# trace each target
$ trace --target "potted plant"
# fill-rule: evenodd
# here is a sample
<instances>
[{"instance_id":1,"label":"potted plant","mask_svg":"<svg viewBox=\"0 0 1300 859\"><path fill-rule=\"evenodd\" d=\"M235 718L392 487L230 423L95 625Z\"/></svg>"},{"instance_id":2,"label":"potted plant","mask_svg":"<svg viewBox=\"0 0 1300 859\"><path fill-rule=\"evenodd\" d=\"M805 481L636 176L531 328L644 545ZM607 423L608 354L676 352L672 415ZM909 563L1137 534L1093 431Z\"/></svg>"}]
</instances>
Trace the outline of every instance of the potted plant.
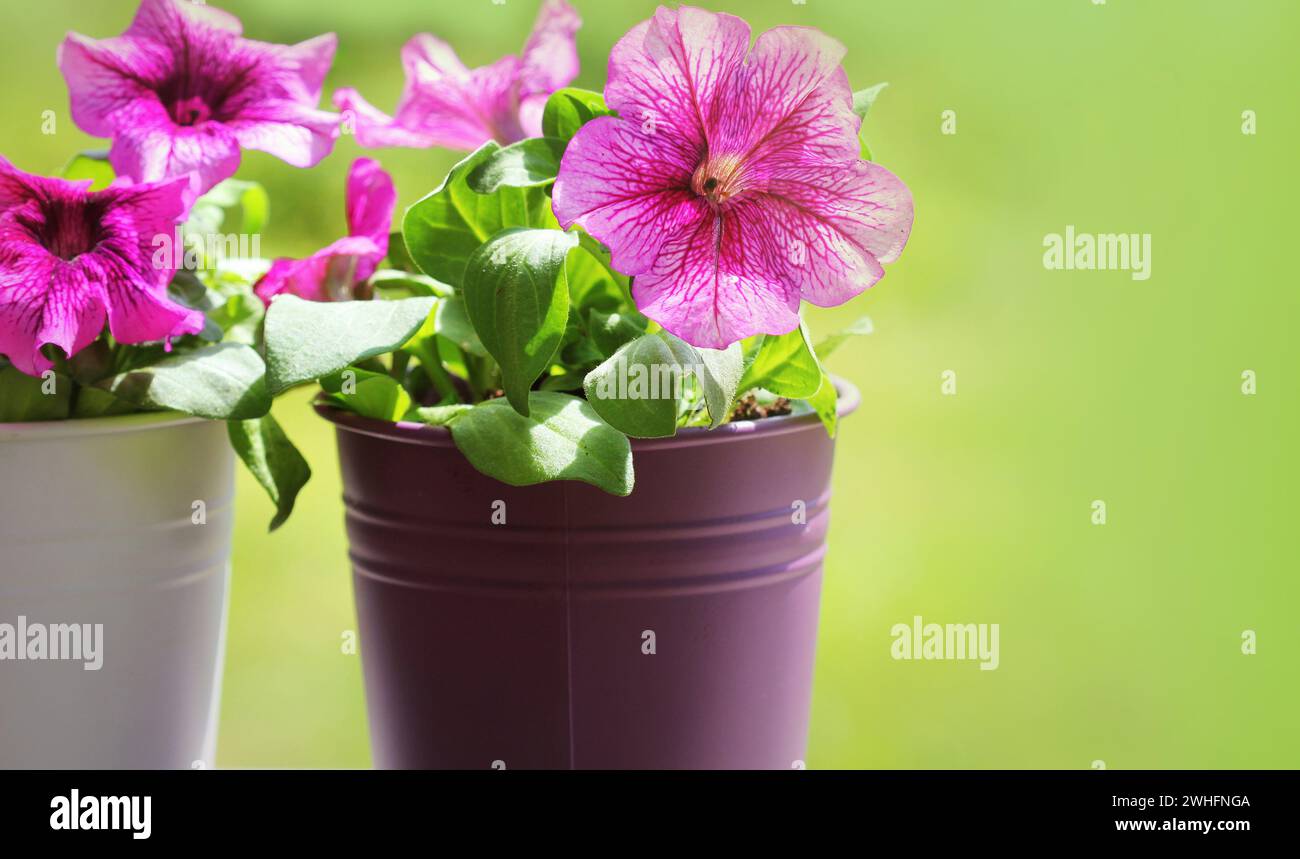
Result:
<instances>
[{"instance_id":1,"label":"potted plant","mask_svg":"<svg viewBox=\"0 0 1300 859\"><path fill-rule=\"evenodd\" d=\"M862 325L815 345L800 315L800 303L842 304L878 280L906 243L912 220L911 194L859 142L860 121L880 87L852 93L840 64L845 48L815 29L782 26L751 40L744 20L691 8L660 9L613 47L604 94L563 87L576 73L576 16L564 2L547 2L522 58L502 60L492 89L432 35L416 36L403 51L409 82L394 117L382 114L349 89L335 95L362 144L473 148L436 189L410 207L386 251L358 257L336 243L308 260L283 260L256 288L267 299L266 356L271 391L319 379L318 412L337 427L374 757L380 767L792 767L804 756L835 427L858 404L855 388L826 374L819 360ZM353 171L348 211L366 212L366 180Z\"/></svg>"},{"instance_id":2,"label":"potted plant","mask_svg":"<svg viewBox=\"0 0 1300 859\"><path fill-rule=\"evenodd\" d=\"M27 174L0 157L0 485L0 768L188 768L213 764L227 602L235 454L248 466L278 505L273 529L287 516L310 471L271 416L261 341L262 305L251 289L267 266L254 258L267 204L259 186L232 179L243 147L268 149L291 163L309 167L330 150L339 118L316 110L323 77L332 60L333 36L285 47L243 39L236 19L213 8L174 0L144 0L126 34L101 41L71 33L59 49L59 64L68 82L73 120L86 132L112 139L108 153L77 155L58 178ZM229 209L243 212L240 233L220 232Z\"/></svg>"}]
</instances>

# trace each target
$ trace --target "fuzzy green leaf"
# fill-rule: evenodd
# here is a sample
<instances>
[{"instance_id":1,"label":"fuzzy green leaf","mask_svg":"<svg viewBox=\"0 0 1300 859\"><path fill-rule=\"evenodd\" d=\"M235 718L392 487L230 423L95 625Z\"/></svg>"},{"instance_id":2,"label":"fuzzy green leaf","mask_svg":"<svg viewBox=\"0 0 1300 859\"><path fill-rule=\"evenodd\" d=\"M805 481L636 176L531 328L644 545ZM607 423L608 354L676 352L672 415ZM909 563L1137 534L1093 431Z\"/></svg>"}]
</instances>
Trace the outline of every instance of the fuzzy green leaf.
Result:
<instances>
[{"instance_id":1,"label":"fuzzy green leaf","mask_svg":"<svg viewBox=\"0 0 1300 859\"><path fill-rule=\"evenodd\" d=\"M578 241L576 235L555 230L537 229L511 229L498 234L476 251L468 262L463 289L468 316L483 345L500 367L503 388L510 402L522 416L529 414L528 392L534 380L547 370L562 340L570 312L564 259Z\"/></svg>"},{"instance_id":2,"label":"fuzzy green leaf","mask_svg":"<svg viewBox=\"0 0 1300 859\"><path fill-rule=\"evenodd\" d=\"M503 399L489 400L457 415L449 423L456 446L478 470L509 485L522 486L557 480L577 480L592 484L614 495L625 496L632 492L634 481L630 443L624 435L604 423L589 404L573 396L539 390L530 394L529 416L522 415Z\"/></svg>"},{"instance_id":3,"label":"fuzzy green leaf","mask_svg":"<svg viewBox=\"0 0 1300 859\"><path fill-rule=\"evenodd\" d=\"M234 343L222 343L187 352L174 354L154 364L126 372L96 384L101 388L146 410L174 410L200 417L219 420L242 420L260 417L269 412L271 401L265 378L266 368L261 357L250 346Z\"/></svg>"},{"instance_id":4,"label":"fuzzy green leaf","mask_svg":"<svg viewBox=\"0 0 1300 859\"><path fill-rule=\"evenodd\" d=\"M61 420L69 417L70 395L73 388L73 379L52 374L44 377L31 377L10 366L1 366L0 371L0 423L13 423Z\"/></svg>"},{"instance_id":5,"label":"fuzzy green leaf","mask_svg":"<svg viewBox=\"0 0 1300 859\"><path fill-rule=\"evenodd\" d=\"M816 393L821 384L822 370L809 342L806 326L802 325L785 335L764 335L755 355L740 384L740 391L762 388L789 399L804 399Z\"/></svg>"},{"instance_id":6,"label":"fuzzy green leaf","mask_svg":"<svg viewBox=\"0 0 1300 859\"><path fill-rule=\"evenodd\" d=\"M842 330L823 339L816 345L815 352L819 358L824 359L835 351L852 337L869 335L873 333L873 325L871 319L865 316L859 318Z\"/></svg>"},{"instance_id":7,"label":"fuzzy green leaf","mask_svg":"<svg viewBox=\"0 0 1300 859\"><path fill-rule=\"evenodd\" d=\"M381 373L350 367L321 379L322 388L330 394L330 400L342 408L362 416L390 422L402 420L413 406L410 396L401 384L391 376Z\"/></svg>"},{"instance_id":8,"label":"fuzzy green leaf","mask_svg":"<svg viewBox=\"0 0 1300 859\"><path fill-rule=\"evenodd\" d=\"M470 171L467 180L470 188L480 194L491 194L504 187L528 188L548 185L556 179L566 142L553 138L543 137L522 140L498 150Z\"/></svg>"},{"instance_id":9,"label":"fuzzy green leaf","mask_svg":"<svg viewBox=\"0 0 1300 859\"><path fill-rule=\"evenodd\" d=\"M290 295L281 295L275 299L266 313L265 330L268 384L273 395L301 382L319 379L366 359L394 351L408 341L422 326L437 302L436 298L420 297L389 301L312 302Z\"/></svg>"},{"instance_id":10,"label":"fuzzy green leaf","mask_svg":"<svg viewBox=\"0 0 1300 859\"><path fill-rule=\"evenodd\" d=\"M613 115L614 111L608 110L602 94L576 88L567 88L556 91L549 97L544 108L542 120L542 130L544 135L567 143L584 124L599 116Z\"/></svg>"},{"instance_id":11,"label":"fuzzy green leaf","mask_svg":"<svg viewBox=\"0 0 1300 859\"><path fill-rule=\"evenodd\" d=\"M484 242L505 228L514 227L558 228L547 196L542 188L522 188L502 187L492 194L477 194L467 183L468 175L501 149L495 142L488 142L453 167L441 185L409 208L403 218L402 233L406 250L422 271L437 280L457 288L462 285L469 258Z\"/></svg>"},{"instance_id":12,"label":"fuzzy green leaf","mask_svg":"<svg viewBox=\"0 0 1300 859\"><path fill-rule=\"evenodd\" d=\"M268 527L273 532L286 521L293 509L299 492L311 477L311 470L303 456L288 438L271 414L256 419L228 422L228 431L233 449L276 506L276 513Z\"/></svg>"}]
</instances>

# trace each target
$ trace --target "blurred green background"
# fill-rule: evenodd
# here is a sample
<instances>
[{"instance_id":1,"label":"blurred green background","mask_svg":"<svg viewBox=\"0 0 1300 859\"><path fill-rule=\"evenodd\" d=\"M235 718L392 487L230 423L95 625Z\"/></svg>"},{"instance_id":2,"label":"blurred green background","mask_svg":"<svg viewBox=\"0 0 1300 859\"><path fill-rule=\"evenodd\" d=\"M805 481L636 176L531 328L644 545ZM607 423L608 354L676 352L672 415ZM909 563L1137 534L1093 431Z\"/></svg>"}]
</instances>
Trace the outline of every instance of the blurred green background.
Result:
<instances>
[{"instance_id":1,"label":"blurred green background","mask_svg":"<svg viewBox=\"0 0 1300 859\"><path fill-rule=\"evenodd\" d=\"M877 331L837 352L830 366L862 387L863 407L841 432L808 764L812 767L1233 767L1300 767L1300 586L1297 582L1298 309L1294 254L1300 6L1290 1L895 0L704 3L745 16L757 31L782 23L818 26L848 45L847 71L855 88L889 80L866 128L876 158L911 185L918 215L909 247L880 284L847 307L810 314L821 333L868 313ZM333 437L299 392L276 409L316 471L289 525L268 537L269 502L241 470L230 631L218 764L227 767L363 767L370 764L358 657L341 653L342 634L355 626ZM388 111L402 88L398 48L415 31L440 34L473 66L520 50L537 7L528 0L319 2L226 0L251 37L288 43L335 30L342 43L327 89L351 85ZM68 28L102 38L126 27L134 2L9 4L9 40L0 60L6 91L0 152L25 170L53 172L74 152L97 144L72 127L54 49ZM299 171L260 153L247 153L242 174L269 187L274 208L262 251L272 255L302 255L343 234L343 178L359 148L347 138L317 170ZM916 615L937 623L1000 623L1001 667L986 672L971 662L894 662L889 628ZM1127 272L1045 271L1042 240L1070 224L1080 232L1152 234L1152 278L1135 282ZM575 2L584 17L580 85L600 90L608 48L655 4ZM433 187L458 156L444 151L379 151L406 205ZM1242 395L1242 371L1256 372L1258 394ZM1257 632L1258 653L1241 653L1242 631ZM1107 524L1092 525L1092 501L1107 503ZM41 134L44 110L56 112L57 134ZM1256 111L1257 134L1242 134L1244 110ZM941 373L955 373L956 394L941 393ZM956 134L943 134L942 112L955 111Z\"/></svg>"}]
</instances>

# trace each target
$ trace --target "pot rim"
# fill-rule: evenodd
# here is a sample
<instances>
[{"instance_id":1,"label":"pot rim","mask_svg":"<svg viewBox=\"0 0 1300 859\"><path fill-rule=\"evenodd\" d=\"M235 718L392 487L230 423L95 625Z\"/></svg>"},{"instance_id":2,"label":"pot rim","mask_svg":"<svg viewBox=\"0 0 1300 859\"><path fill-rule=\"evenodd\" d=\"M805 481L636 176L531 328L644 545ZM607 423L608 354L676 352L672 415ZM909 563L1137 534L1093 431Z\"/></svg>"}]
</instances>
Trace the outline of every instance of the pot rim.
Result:
<instances>
[{"instance_id":1,"label":"pot rim","mask_svg":"<svg viewBox=\"0 0 1300 859\"><path fill-rule=\"evenodd\" d=\"M633 451L682 446L696 446L726 442L735 439L775 435L804 430L813 426L820 428L821 422L815 413L785 415L754 420L730 421L713 430L703 427L688 427L677 430L676 436L650 439L630 438ZM453 446L449 428L404 421L392 422L361 416L338 408L320 400L314 400L313 407L320 416L348 431L394 441L435 446ZM838 393L837 416L843 418L855 412L861 404L860 392L856 386L841 377L832 375Z\"/></svg>"},{"instance_id":2,"label":"pot rim","mask_svg":"<svg viewBox=\"0 0 1300 859\"><path fill-rule=\"evenodd\" d=\"M175 411L156 412L136 412L127 414L93 418L75 418L60 420L32 422L0 423L0 442L31 441L74 438L143 431L197 423L210 422L206 419Z\"/></svg>"}]
</instances>

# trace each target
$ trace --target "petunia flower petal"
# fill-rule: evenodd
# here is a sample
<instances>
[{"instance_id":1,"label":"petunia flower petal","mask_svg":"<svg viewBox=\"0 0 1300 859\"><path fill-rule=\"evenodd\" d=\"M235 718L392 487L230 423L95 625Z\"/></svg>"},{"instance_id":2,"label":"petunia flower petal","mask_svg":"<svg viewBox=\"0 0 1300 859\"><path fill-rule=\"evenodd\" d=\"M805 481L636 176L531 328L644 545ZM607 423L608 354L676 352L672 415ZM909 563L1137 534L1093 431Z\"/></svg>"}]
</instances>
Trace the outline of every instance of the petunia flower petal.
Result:
<instances>
[{"instance_id":1,"label":"petunia flower petal","mask_svg":"<svg viewBox=\"0 0 1300 859\"><path fill-rule=\"evenodd\" d=\"M353 89L337 90L333 102L351 118L359 145L367 147L401 146L416 147L440 146L472 151L491 139L504 145L541 134L541 118L546 100L553 91L569 84L579 71L575 35L582 22L576 11L564 0L545 0L521 57L507 56L488 66L469 70L446 42L430 34L419 34L407 42L401 53L407 84L392 116L372 106Z\"/></svg>"},{"instance_id":2,"label":"petunia flower petal","mask_svg":"<svg viewBox=\"0 0 1300 859\"><path fill-rule=\"evenodd\" d=\"M110 200L101 220L103 253L89 253L77 259L84 264L87 277L104 284L108 306L108 323L114 338L123 343L138 343L197 333L203 329L203 313L176 304L167 297L167 287L175 272L173 265L157 265L158 236L174 236L175 226L188 209L190 187L186 177L158 184L116 185L102 193Z\"/></svg>"},{"instance_id":3,"label":"petunia flower petal","mask_svg":"<svg viewBox=\"0 0 1300 859\"><path fill-rule=\"evenodd\" d=\"M444 75L430 66L421 66L396 114L397 122L409 128L417 128L430 136L437 145L451 148L472 150L493 138L504 145L524 138L519 122L516 87L520 63L519 58L507 56L493 64L456 75Z\"/></svg>"},{"instance_id":4,"label":"petunia flower petal","mask_svg":"<svg viewBox=\"0 0 1300 859\"><path fill-rule=\"evenodd\" d=\"M112 137L111 158L115 168L140 182L176 177L181 170L193 172L195 194L230 176L239 165L239 147L265 150L300 168L315 165L331 150L337 134L338 117L316 109L323 82L333 59L337 39L330 33L295 45L279 45L241 38L238 18L211 7L182 0L144 0L128 30L119 38L95 40L71 33L60 48L59 65L69 84L74 121L90 134Z\"/></svg>"},{"instance_id":5,"label":"petunia flower petal","mask_svg":"<svg viewBox=\"0 0 1300 859\"><path fill-rule=\"evenodd\" d=\"M454 49L445 41L431 34L422 33L414 36L405 43L401 51L401 60L406 77L408 86L422 78L429 80L437 80L445 77L456 78L467 76L470 70L459 58Z\"/></svg>"},{"instance_id":6,"label":"petunia flower petal","mask_svg":"<svg viewBox=\"0 0 1300 859\"><path fill-rule=\"evenodd\" d=\"M741 73L731 77L728 94L714 102L714 113L709 118L711 154L736 153L746 161L748 171L757 169L770 158L782 162L836 161L857 160L860 150L858 137L861 121L852 111L852 91L841 64L846 52L844 45L815 29L802 27L778 27L759 35Z\"/></svg>"},{"instance_id":7,"label":"petunia flower petal","mask_svg":"<svg viewBox=\"0 0 1300 859\"><path fill-rule=\"evenodd\" d=\"M68 84L73 121L89 135L111 137L120 124L115 118L121 110L129 110L141 102L157 101L153 91L166 81L173 68L173 57L161 44L152 41L120 37L100 40L93 40L72 32L59 47L57 63Z\"/></svg>"},{"instance_id":8,"label":"petunia flower petal","mask_svg":"<svg viewBox=\"0 0 1300 859\"><path fill-rule=\"evenodd\" d=\"M350 297L353 287L364 278L356 277L360 267L368 259L382 258L384 251L371 239L362 235L340 239L305 259L277 258L255 287L255 294L268 304L274 296L287 292L312 301L330 301Z\"/></svg>"},{"instance_id":9,"label":"petunia flower petal","mask_svg":"<svg viewBox=\"0 0 1300 859\"><path fill-rule=\"evenodd\" d=\"M583 22L577 12L566 0L546 0L539 12L536 22L522 53L518 92L519 108L519 123L526 137L541 136L541 121L545 103L551 93L569 85L578 74L580 67L576 44L576 34Z\"/></svg>"},{"instance_id":10,"label":"petunia flower petal","mask_svg":"<svg viewBox=\"0 0 1300 859\"><path fill-rule=\"evenodd\" d=\"M334 93L335 106L351 111L358 143L365 147L392 146L440 146L471 151L492 138L507 144L524 137L518 118L517 87L520 65L518 57L505 57L493 65L471 70L464 66L449 45L428 33L414 36L402 49L402 60L406 75L406 84L394 117L389 117L365 101L355 90L347 89Z\"/></svg>"},{"instance_id":11,"label":"petunia flower petal","mask_svg":"<svg viewBox=\"0 0 1300 859\"><path fill-rule=\"evenodd\" d=\"M355 160L349 172L346 193L346 214L350 234L305 259L277 259L255 286L255 293L267 303L276 295L287 292L315 301L339 300L352 297L354 288L370 278L386 254L397 197L392 177L374 159L360 158Z\"/></svg>"},{"instance_id":12,"label":"petunia flower petal","mask_svg":"<svg viewBox=\"0 0 1300 859\"><path fill-rule=\"evenodd\" d=\"M610 117L600 117L583 126L568 145L553 191L553 207L558 220L567 229L575 223L612 248L612 264L623 273L636 274L651 269L662 245L682 225L696 221L702 215L702 202L690 191L689 180L694 164L681 160L679 151L658 149L654 136L644 135L634 123Z\"/></svg>"},{"instance_id":13,"label":"petunia flower petal","mask_svg":"<svg viewBox=\"0 0 1300 859\"><path fill-rule=\"evenodd\" d=\"M639 309L670 332L696 346L721 349L738 340L759 333L783 334L798 326L799 291L772 264L782 253L764 220L768 213L753 204L740 204L722 215L708 209L696 223L683 225L664 244L652 270L634 278L633 295Z\"/></svg>"},{"instance_id":14,"label":"petunia flower petal","mask_svg":"<svg viewBox=\"0 0 1300 859\"><path fill-rule=\"evenodd\" d=\"M718 111L713 106L719 96L727 93L730 81L740 68L749 46L750 26L738 17L686 7L675 11L660 7L653 18L636 26L617 43L611 53L605 96L608 107L633 124L674 162L698 159L708 140L707 120Z\"/></svg>"},{"instance_id":15,"label":"petunia flower petal","mask_svg":"<svg viewBox=\"0 0 1300 859\"><path fill-rule=\"evenodd\" d=\"M541 93L548 94L566 86L577 76L580 68L576 45L576 34L583 22L576 10L566 0L545 0L540 10L533 29L523 49L520 73L520 96L527 96Z\"/></svg>"},{"instance_id":16,"label":"petunia flower petal","mask_svg":"<svg viewBox=\"0 0 1300 859\"><path fill-rule=\"evenodd\" d=\"M819 237L832 245L840 241L828 232L832 230L882 263L891 263L899 257L909 237L914 215L913 199L906 185L891 172L876 163L856 160L847 165L817 164L782 169L769 178L763 198L783 201L790 217L781 219L774 225L794 229L796 225L818 223L817 232L805 234L805 243L814 257L820 241L808 240Z\"/></svg>"},{"instance_id":17,"label":"petunia flower petal","mask_svg":"<svg viewBox=\"0 0 1300 859\"><path fill-rule=\"evenodd\" d=\"M755 334L784 334L797 327L800 301L830 306L850 299L883 277L882 263L897 259L910 233L914 208L909 190L889 171L858 158L860 119L853 113L842 44L811 28L781 27L762 34L749 52L747 25L738 18L687 7L675 11L662 8L619 41L611 58L606 102L619 116L594 120L580 129L565 152L553 192L554 210L563 226L579 225L610 248L615 267L634 277L633 296L641 311L693 345L720 348Z\"/></svg>"},{"instance_id":18,"label":"petunia flower petal","mask_svg":"<svg viewBox=\"0 0 1300 859\"><path fill-rule=\"evenodd\" d=\"M226 126L215 123L205 123L199 126L176 126L150 110L140 110L135 120L120 131L110 149L110 162L118 175L140 182L153 182L180 176L190 176L193 182L193 195L201 194L219 182L235 174L241 161L241 153L236 133Z\"/></svg>"},{"instance_id":19,"label":"petunia flower petal","mask_svg":"<svg viewBox=\"0 0 1300 859\"><path fill-rule=\"evenodd\" d=\"M306 96L303 100L313 105L319 101L323 88L324 81L332 65L337 48L337 35L329 33L289 46L271 45L277 55L281 65L287 71L293 70Z\"/></svg>"},{"instance_id":20,"label":"petunia flower petal","mask_svg":"<svg viewBox=\"0 0 1300 859\"><path fill-rule=\"evenodd\" d=\"M215 7L189 0L142 0L132 22L124 35L129 36L155 39L173 47L184 46L196 37L206 33L222 33L237 37L242 33L242 27L238 18L231 14Z\"/></svg>"},{"instance_id":21,"label":"petunia flower petal","mask_svg":"<svg viewBox=\"0 0 1300 859\"><path fill-rule=\"evenodd\" d=\"M400 125L396 119L374 107L353 88L345 88L336 91L333 96L333 104L341 111L345 123L349 123L359 145L366 148L402 147L425 148L435 145L434 137L428 133Z\"/></svg>"},{"instance_id":22,"label":"petunia flower petal","mask_svg":"<svg viewBox=\"0 0 1300 859\"><path fill-rule=\"evenodd\" d=\"M67 355L74 355L94 341L104 327L105 301L102 287L89 281L80 267L33 247L24 248L11 241L4 226L0 225L0 350L20 372L36 377L54 365L41 351L48 345L55 345Z\"/></svg>"},{"instance_id":23,"label":"petunia flower petal","mask_svg":"<svg viewBox=\"0 0 1300 859\"><path fill-rule=\"evenodd\" d=\"M98 192L88 191L88 183L45 178L24 173L0 158L0 349L20 371L36 375L52 366L41 350L53 344L70 357L94 341L106 324L121 343L138 343L199 332L203 324L202 314L171 302L165 291L175 270L168 256L161 263L154 258L157 237L171 237L186 204L190 181L186 176L164 184L117 184Z\"/></svg>"},{"instance_id":24,"label":"petunia flower petal","mask_svg":"<svg viewBox=\"0 0 1300 859\"><path fill-rule=\"evenodd\" d=\"M370 238L378 249L379 257L373 260L369 269L360 274L358 279L367 279L373 272L373 265L378 263L387 250L393 216L397 201L397 194L392 178L377 161L367 158L359 158L352 164L347 181L346 200L346 213L350 236L358 236Z\"/></svg>"},{"instance_id":25,"label":"petunia flower petal","mask_svg":"<svg viewBox=\"0 0 1300 859\"><path fill-rule=\"evenodd\" d=\"M245 111L239 119L224 124L242 148L267 152L296 167L307 168L314 166L331 152L338 135L339 118L337 114L316 110L294 102L266 102Z\"/></svg>"}]
</instances>

